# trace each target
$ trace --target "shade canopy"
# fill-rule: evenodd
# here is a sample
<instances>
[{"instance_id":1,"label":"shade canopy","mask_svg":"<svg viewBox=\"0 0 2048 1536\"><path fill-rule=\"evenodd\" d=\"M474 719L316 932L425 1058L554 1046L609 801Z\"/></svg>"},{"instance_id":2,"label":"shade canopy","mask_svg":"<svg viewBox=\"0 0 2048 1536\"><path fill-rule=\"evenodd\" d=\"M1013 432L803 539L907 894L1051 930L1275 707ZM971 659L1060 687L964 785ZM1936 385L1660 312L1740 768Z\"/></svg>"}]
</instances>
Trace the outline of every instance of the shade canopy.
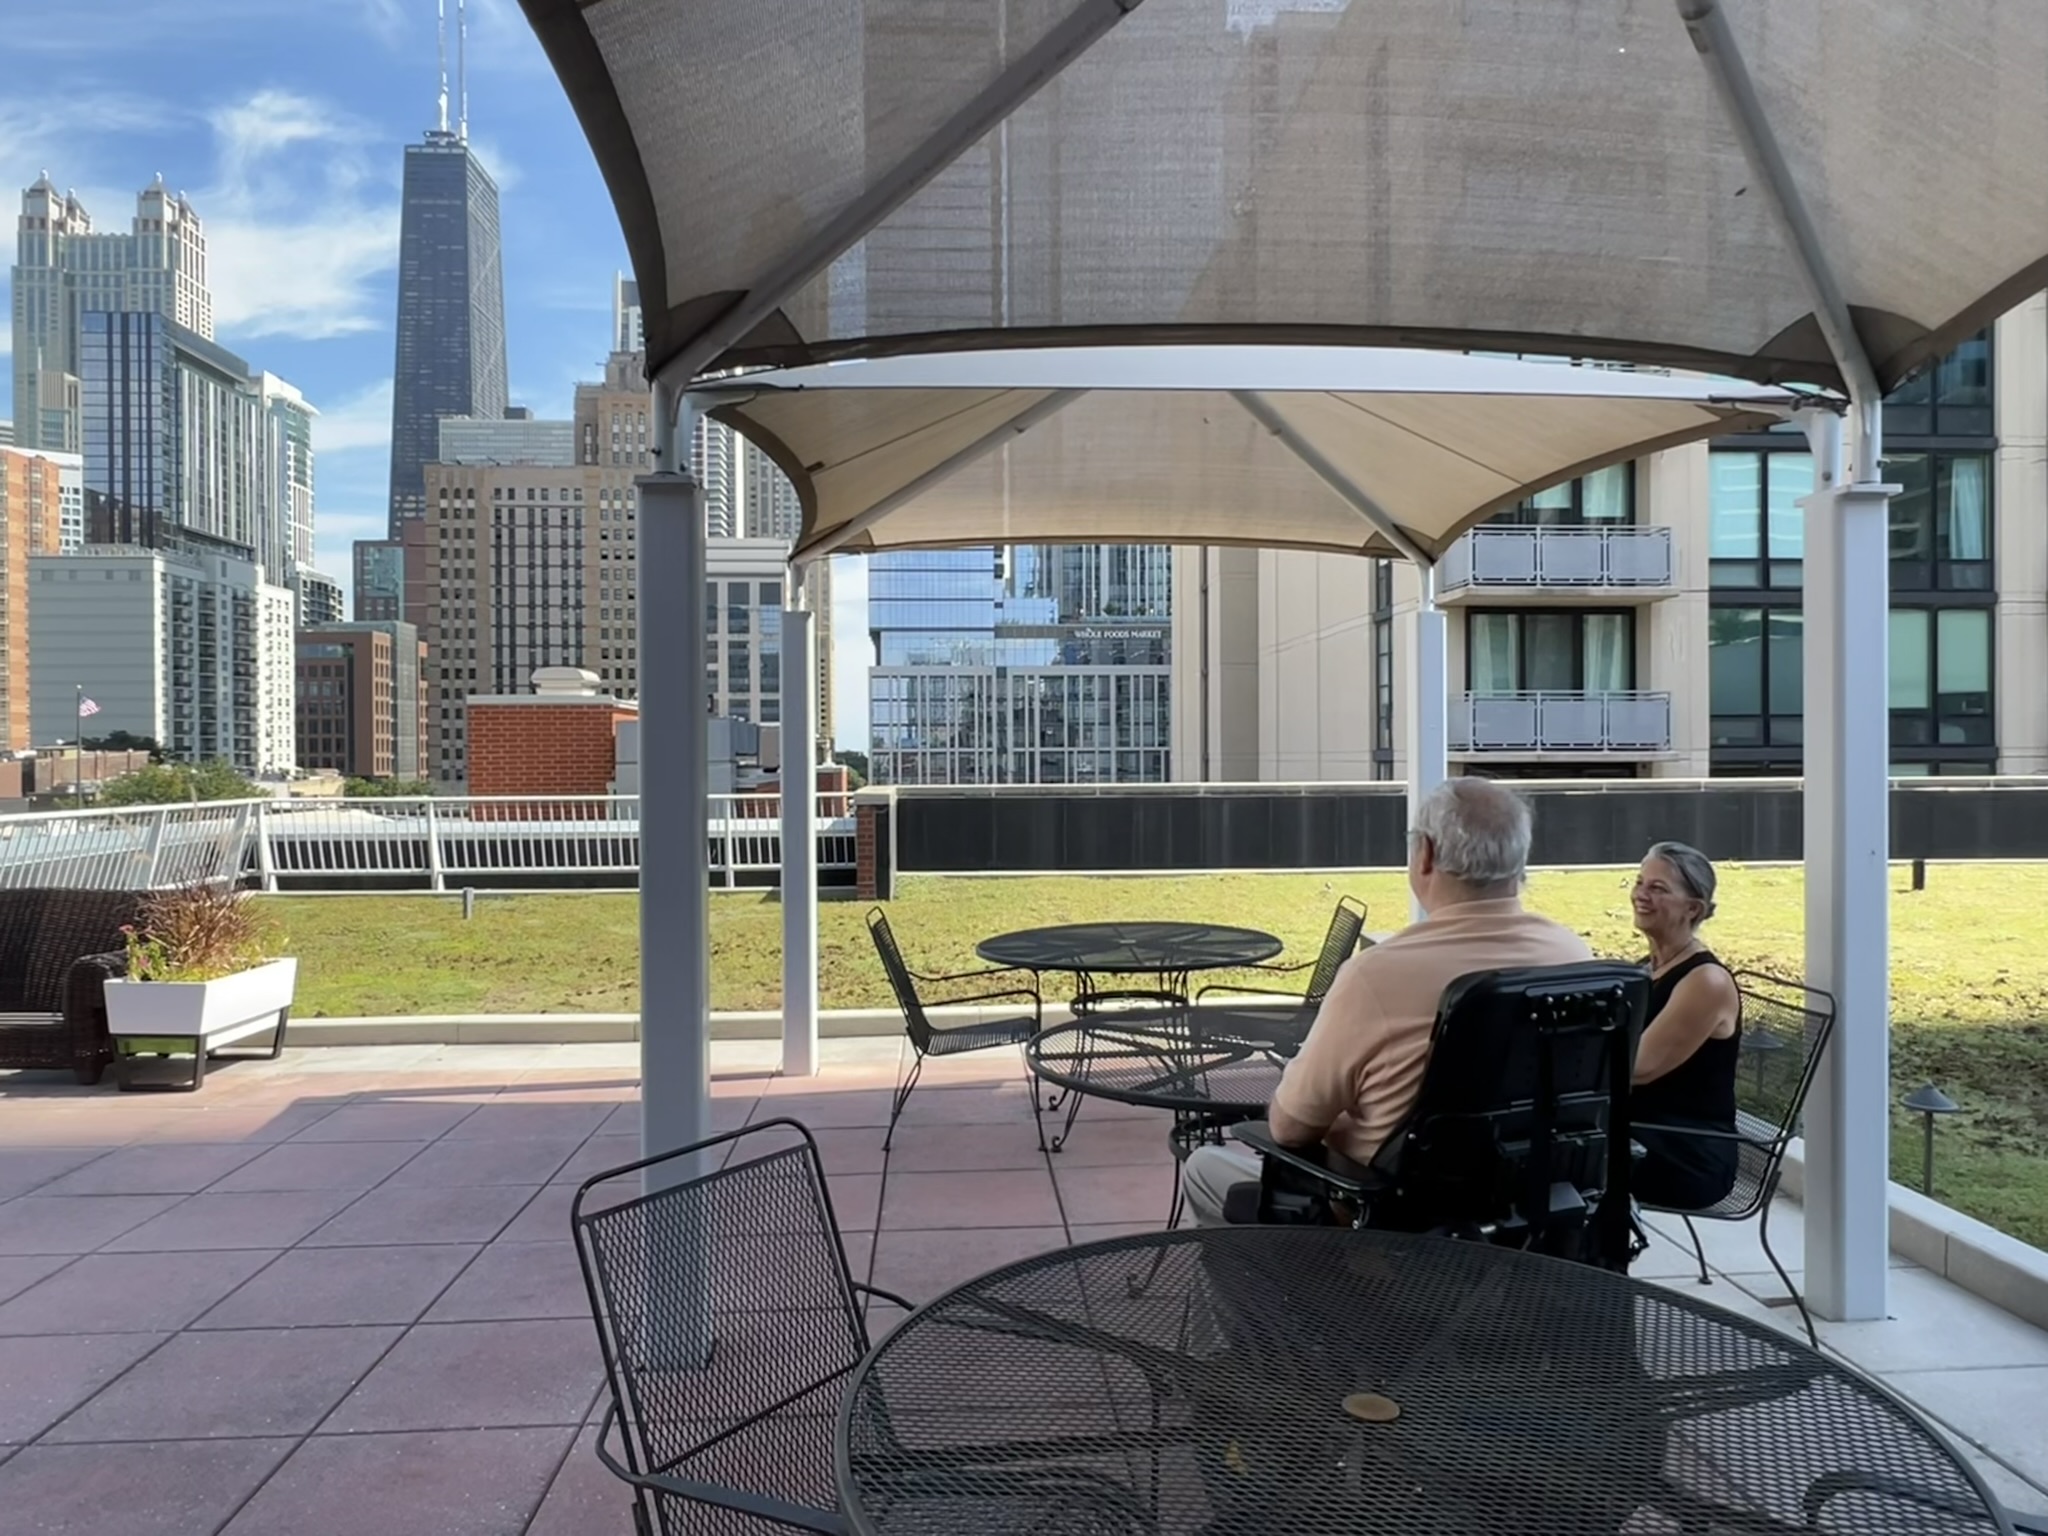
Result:
<instances>
[{"instance_id":1,"label":"shade canopy","mask_svg":"<svg viewBox=\"0 0 2048 1536\"><path fill-rule=\"evenodd\" d=\"M803 499L803 530L793 556L986 543L1139 542L1271 547L1433 559L1476 522L1546 487L1649 452L1721 434L1769 428L1807 397L1738 381L1398 349L1187 347L973 353L877 359L757 374L700 386L694 400L767 450Z\"/></svg>"},{"instance_id":2,"label":"shade canopy","mask_svg":"<svg viewBox=\"0 0 2048 1536\"><path fill-rule=\"evenodd\" d=\"M1816 315L1847 315L1885 389L2048 280L2048 25L2021 0L823 0L521 0L580 117L619 210L644 306L650 369L800 363L905 350L1158 342L1370 343L1619 357L1770 381L1845 384ZM1720 25L1768 141L1757 160L1693 39ZM1777 159L1798 211L1783 219L1777 183L1751 168ZM1800 258L1800 230L1815 232L1824 288Z\"/></svg>"}]
</instances>

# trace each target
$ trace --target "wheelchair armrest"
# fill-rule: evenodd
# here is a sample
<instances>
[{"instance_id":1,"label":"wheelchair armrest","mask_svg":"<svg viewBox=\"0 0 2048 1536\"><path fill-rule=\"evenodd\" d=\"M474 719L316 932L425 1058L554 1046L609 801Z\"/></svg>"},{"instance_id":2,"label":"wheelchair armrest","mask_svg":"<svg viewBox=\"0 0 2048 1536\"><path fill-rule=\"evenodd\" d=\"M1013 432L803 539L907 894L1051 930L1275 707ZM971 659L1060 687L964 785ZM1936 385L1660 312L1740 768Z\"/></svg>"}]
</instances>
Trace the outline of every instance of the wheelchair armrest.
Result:
<instances>
[{"instance_id":1,"label":"wheelchair armrest","mask_svg":"<svg viewBox=\"0 0 2048 1536\"><path fill-rule=\"evenodd\" d=\"M1275 1139L1267 1121L1248 1121L1230 1127L1230 1136L1287 1169L1328 1186L1339 1195L1356 1200L1385 1188L1385 1180L1376 1171L1337 1152L1320 1142L1304 1146L1286 1145Z\"/></svg>"}]
</instances>

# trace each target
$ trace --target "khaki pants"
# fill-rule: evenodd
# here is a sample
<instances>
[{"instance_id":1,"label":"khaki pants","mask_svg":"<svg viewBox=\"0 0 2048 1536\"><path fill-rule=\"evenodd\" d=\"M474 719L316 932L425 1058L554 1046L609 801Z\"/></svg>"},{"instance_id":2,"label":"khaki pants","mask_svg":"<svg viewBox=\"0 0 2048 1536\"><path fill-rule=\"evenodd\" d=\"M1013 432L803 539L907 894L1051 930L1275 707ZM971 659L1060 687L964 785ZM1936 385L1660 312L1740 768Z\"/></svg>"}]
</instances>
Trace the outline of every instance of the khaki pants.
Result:
<instances>
[{"instance_id":1,"label":"khaki pants","mask_svg":"<svg viewBox=\"0 0 2048 1536\"><path fill-rule=\"evenodd\" d=\"M1229 1190L1236 1184L1259 1181L1261 1164L1256 1154L1238 1147L1215 1145L1201 1145L1192 1150L1182 1165L1181 1175L1188 1208L1197 1226L1220 1226L1225 1224L1224 1203Z\"/></svg>"}]
</instances>

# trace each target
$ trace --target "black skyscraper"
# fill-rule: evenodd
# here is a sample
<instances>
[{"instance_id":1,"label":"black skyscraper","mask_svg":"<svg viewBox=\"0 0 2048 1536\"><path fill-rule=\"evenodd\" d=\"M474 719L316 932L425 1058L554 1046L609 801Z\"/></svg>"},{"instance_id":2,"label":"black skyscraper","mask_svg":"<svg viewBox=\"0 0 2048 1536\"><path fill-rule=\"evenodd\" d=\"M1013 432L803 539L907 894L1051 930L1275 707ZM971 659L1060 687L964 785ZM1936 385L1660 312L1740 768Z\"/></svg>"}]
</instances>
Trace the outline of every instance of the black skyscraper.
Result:
<instances>
[{"instance_id":1,"label":"black skyscraper","mask_svg":"<svg viewBox=\"0 0 2048 1536\"><path fill-rule=\"evenodd\" d=\"M497 187L460 132L434 131L405 150L389 511L391 539L397 538L404 521L424 515L423 466L437 457L439 418L452 415L501 417L507 405L508 387Z\"/></svg>"}]
</instances>

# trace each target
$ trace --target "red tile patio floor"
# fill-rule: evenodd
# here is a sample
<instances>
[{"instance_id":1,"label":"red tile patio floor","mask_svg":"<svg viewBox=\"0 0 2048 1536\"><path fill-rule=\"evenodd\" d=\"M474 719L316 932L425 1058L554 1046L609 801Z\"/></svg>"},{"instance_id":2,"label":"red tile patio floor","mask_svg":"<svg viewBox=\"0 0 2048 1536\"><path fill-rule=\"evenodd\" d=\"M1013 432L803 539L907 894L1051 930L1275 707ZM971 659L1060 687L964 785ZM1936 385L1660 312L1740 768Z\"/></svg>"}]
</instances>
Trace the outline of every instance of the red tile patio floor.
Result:
<instances>
[{"instance_id":1,"label":"red tile patio floor","mask_svg":"<svg viewBox=\"0 0 2048 1536\"><path fill-rule=\"evenodd\" d=\"M636 1156L638 1079L630 1046L336 1048L218 1069L197 1096L123 1095L40 1074L0 1074L0 1520L8 1536L113 1532L132 1536L627 1536L626 1502L589 1450L599 1393L598 1356L568 1234L568 1200L576 1181ZM1021 1069L1005 1052L932 1065L886 1155L880 1143L902 1050L896 1041L827 1042L825 1073L810 1081L774 1077L772 1047L738 1042L714 1053L715 1118L721 1128L787 1114L816 1128L856 1274L917 1299L1018 1256L1160 1224L1172 1185L1160 1116L1090 1102L1066 1152L1039 1153ZM1828 1342L1937 1413L2011 1501L2048 1509L2048 1337L1919 1271L1894 1276L1900 1322L1827 1327ZM1711 1234L1719 1300L1783 1324L1753 1233ZM1690 1256L1661 1240L1637 1272L1690 1286ZM1797 1209L1782 1224L1789 1263L1799 1263Z\"/></svg>"}]
</instances>

